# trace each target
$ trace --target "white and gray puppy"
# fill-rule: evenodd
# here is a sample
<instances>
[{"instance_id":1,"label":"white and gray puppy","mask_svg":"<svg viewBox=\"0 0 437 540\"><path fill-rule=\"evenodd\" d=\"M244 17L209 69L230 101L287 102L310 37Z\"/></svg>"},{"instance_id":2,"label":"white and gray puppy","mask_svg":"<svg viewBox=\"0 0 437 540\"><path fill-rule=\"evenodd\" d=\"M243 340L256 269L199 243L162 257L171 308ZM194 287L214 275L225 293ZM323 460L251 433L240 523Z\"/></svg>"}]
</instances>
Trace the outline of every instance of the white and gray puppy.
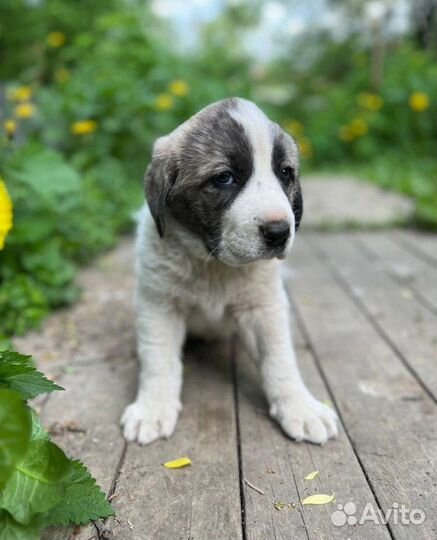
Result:
<instances>
[{"instance_id":1,"label":"white and gray puppy","mask_svg":"<svg viewBox=\"0 0 437 540\"><path fill-rule=\"evenodd\" d=\"M181 407L182 366L181 351L187 332L205 337L226 337L238 333L259 365L264 389L270 406L270 413L290 438L322 444L337 434L336 416L332 409L315 399L304 385L297 366L291 337L288 301L280 275L279 261L290 251L302 214L302 199L298 176L298 151L293 139L267 118L256 105L243 99L230 98L206 107L167 136L158 139L155 144L151 163L146 172L145 187L147 202L141 213L137 239L137 303L138 351L140 362L139 386L136 400L126 408L122 418L125 439L147 444L161 437L169 437L174 432Z\"/></svg>"}]
</instances>

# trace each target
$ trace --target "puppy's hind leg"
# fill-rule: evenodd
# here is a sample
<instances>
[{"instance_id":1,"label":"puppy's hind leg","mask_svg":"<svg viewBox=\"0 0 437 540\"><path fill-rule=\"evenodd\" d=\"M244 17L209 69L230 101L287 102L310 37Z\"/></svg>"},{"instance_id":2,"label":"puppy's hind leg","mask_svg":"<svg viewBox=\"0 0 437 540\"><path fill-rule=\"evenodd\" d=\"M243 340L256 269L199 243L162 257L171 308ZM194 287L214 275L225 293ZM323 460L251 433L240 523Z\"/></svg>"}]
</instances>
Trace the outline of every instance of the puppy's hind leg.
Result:
<instances>
[{"instance_id":1,"label":"puppy's hind leg","mask_svg":"<svg viewBox=\"0 0 437 540\"><path fill-rule=\"evenodd\" d=\"M138 390L136 400L126 408L121 420L123 427L124 437L129 441L136 441L144 446L159 438L167 438L173 434L181 407L180 396L182 381L182 372L181 351L185 335L185 322L182 316L169 307L164 307L141 299L137 317L138 351L140 367Z\"/></svg>"}]
</instances>

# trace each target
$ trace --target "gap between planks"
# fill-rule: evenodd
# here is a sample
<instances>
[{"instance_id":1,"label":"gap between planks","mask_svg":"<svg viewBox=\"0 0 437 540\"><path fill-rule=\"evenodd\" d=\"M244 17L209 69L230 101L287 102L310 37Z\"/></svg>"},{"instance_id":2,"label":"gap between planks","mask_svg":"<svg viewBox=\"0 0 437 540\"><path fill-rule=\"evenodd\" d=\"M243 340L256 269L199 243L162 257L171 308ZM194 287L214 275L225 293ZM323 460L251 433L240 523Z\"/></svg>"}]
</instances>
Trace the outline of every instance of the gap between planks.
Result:
<instances>
[{"instance_id":1,"label":"gap between planks","mask_svg":"<svg viewBox=\"0 0 437 540\"><path fill-rule=\"evenodd\" d=\"M437 266L437 235L429 233L422 233L402 230L398 230L396 233L396 242L403 246L407 250L411 253L428 264L435 270Z\"/></svg>"},{"instance_id":2,"label":"gap between planks","mask_svg":"<svg viewBox=\"0 0 437 540\"><path fill-rule=\"evenodd\" d=\"M311 240L310 245L314 253L320 262L328 265L331 271L333 278L344 291L367 320L381 338L390 348L430 398L437 404L437 396L419 374L417 370L411 363L378 321L372 314L358 295L354 291L350 284L336 268L326 253L322 250Z\"/></svg>"},{"instance_id":3,"label":"gap between planks","mask_svg":"<svg viewBox=\"0 0 437 540\"><path fill-rule=\"evenodd\" d=\"M304 235L303 241L295 249L297 276L295 293L296 301L315 344L314 349L317 355L322 355L323 369L329 378L334 393L347 417L348 430L368 476L386 510L395 501L406 502L410 508L423 508L427 515L427 522L422 526L408 531L402 526L394 526L396 538L434 538L435 528L434 514L435 506L432 487L435 456L433 441L437 437L434 420L436 416L435 405L414 376L408 372L398 356L369 323L367 317L346 291L342 283L335 279L333 265L326 268L327 261L324 257L322 266L313 248L310 236ZM333 248L329 255L338 265L342 265L340 254L344 257L351 255L337 235L318 235L318 239L325 249ZM362 380L382 385L377 394L365 394L358 390ZM418 402L403 400L405 395L417 395ZM381 423L381 416L392 419L387 423Z\"/></svg>"},{"instance_id":4,"label":"gap between planks","mask_svg":"<svg viewBox=\"0 0 437 540\"><path fill-rule=\"evenodd\" d=\"M437 268L434 269L434 275L431 279L431 270L428 265L414 255L397 242L393 234L387 233L380 235L361 233L357 233L354 238L361 247L363 253L370 261L375 262L380 265L386 275L399 286L411 291L417 302L418 302L434 316L437 315L437 296L434 289L437 276ZM434 277L434 283L431 281Z\"/></svg>"}]
</instances>

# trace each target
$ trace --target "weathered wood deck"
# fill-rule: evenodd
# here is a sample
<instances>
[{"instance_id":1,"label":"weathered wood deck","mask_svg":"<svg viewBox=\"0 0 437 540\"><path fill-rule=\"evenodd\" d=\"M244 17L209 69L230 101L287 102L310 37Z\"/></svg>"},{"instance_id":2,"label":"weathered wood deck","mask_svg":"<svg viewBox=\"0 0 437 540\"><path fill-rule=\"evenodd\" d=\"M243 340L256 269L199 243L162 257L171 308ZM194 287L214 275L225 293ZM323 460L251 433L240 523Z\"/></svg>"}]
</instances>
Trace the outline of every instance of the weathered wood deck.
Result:
<instances>
[{"instance_id":1,"label":"weathered wood deck","mask_svg":"<svg viewBox=\"0 0 437 540\"><path fill-rule=\"evenodd\" d=\"M322 447L289 441L268 417L255 370L235 344L218 347L196 345L187 351L183 400L184 408L174 437L145 448L123 442L118 423L121 412L134 396L136 371L131 304L132 285L130 240L83 273L84 298L79 304L47 321L42 333L17 341L17 347L36 354L44 371L57 376L67 392L54 394L41 405L45 426L52 426L58 444L87 464L111 499L118 516L100 527L101 538L109 538L109 528L117 540L208 540L391 539L437 539L437 238L407 231L362 233L302 233L297 241L285 275L293 303L295 334L300 364L309 386L319 398L330 401L339 413L342 426L340 438ZM393 516L387 525L367 521L363 524L333 525L330 515L347 501L356 504L358 520L366 503L385 512L396 504L423 511L427 519L420 525L397 523ZM71 529L46 535L55 540L100 538L93 524L73 534ZM336 502L322 506L301 506L299 501L309 494L335 492ZM162 462L186 455L192 459L192 466L181 470L165 470ZM316 469L320 475L311 482L303 478ZM277 501L294 504L275 509Z\"/></svg>"}]
</instances>

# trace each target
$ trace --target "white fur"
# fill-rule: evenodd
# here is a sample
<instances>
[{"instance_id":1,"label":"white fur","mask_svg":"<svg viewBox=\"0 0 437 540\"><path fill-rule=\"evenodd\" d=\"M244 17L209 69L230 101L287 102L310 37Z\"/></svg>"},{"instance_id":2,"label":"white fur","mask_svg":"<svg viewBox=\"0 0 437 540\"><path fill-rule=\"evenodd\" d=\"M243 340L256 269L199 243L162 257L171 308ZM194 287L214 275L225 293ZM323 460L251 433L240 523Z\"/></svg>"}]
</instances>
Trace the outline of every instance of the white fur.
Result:
<instances>
[{"instance_id":1,"label":"white fur","mask_svg":"<svg viewBox=\"0 0 437 540\"><path fill-rule=\"evenodd\" d=\"M237 265L268 257L263 240L259 233L259 226L270 221L283 221L289 224L291 232L286 248L281 255L283 259L291 249L294 238L294 227L295 219L288 199L273 172L271 164L274 137L278 127L269 120L260 109L250 102L240 99L237 108L231 112L231 116L243 126L254 151L254 170L251 179L224 217L222 235L220 246L220 258L228 264Z\"/></svg>"},{"instance_id":2,"label":"white fur","mask_svg":"<svg viewBox=\"0 0 437 540\"><path fill-rule=\"evenodd\" d=\"M333 410L315 399L305 387L297 366L291 337L288 302L280 275L278 259L262 260L258 225L267 219L286 219L294 231L294 217L288 200L271 170L271 155L274 125L250 102L241 101L235 117L245 128L254 149L254 172L247 185L225 214L219 260L208 255L202 243L169 217L164 238L160 239L147 206L143 208L139 219L137 242L137 274L138 350L140 362L139 388L135 402L126 408L122 420L126 440L147 444L161 437L168 437L173 433L181 406L180 397L182 382L181 350L186 333L191 332L205 337L228 336L237 331L259 366L271 414L279 423L287 435L296 440L306 440L320 444L337 435L336 415Z\"/></svg>"}]
</instances>

